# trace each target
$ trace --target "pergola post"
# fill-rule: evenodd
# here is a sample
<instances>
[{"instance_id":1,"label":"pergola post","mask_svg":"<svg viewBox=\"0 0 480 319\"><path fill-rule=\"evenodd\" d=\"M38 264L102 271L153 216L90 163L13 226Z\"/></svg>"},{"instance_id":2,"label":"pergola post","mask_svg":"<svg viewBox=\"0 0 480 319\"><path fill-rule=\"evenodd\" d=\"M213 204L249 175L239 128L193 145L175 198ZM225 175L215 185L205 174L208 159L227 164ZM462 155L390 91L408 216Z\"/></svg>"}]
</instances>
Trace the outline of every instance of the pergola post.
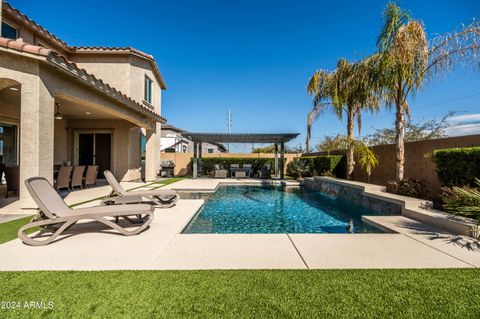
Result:
<instances>
[{"instance_id":1,"label":"pergola post","mask_svg":"<svg viewBox=\"0 0 480 319\"><path fill-rule=\"evenodd\" d=\"M281 169L280 173L280 177L283 181L284 177L285 163L285 148L284 141L282 141L281 144L281 157L280 164L281 162L280 169Z\"/></svg>"},{"instance_id":2,"label":"pergola post","mask_svg":"<svg viewBox=\"0 0 480 319\"><path fill-rule=\"evenodd\" d=\"M202 142L199 142L198 145L198 152L199 156L198 163L198 176L202 176L203 175L203 171L202 154Z\"/></svg>"},{"instance_id":3,"label":"pergola post","mask_svg":"<svg viewBox=\"0 0 480 319\"><path fill-rule=\"evenodd\" d=\"M275 143L274 146L274 173L275 177L278 177L278 147L278 143Z\"/></svg>"},{"instance_id":4,"label":"pergola post","mask_svg":"<svg viewBox=\"0 0 480 319\"><path fill-rule=\"evenodd\" d=\"M194 142L193 145L193 161L192 166L193 164L192 171L192 176L195 180L197 177L197 142Z\"/></svg>"}]
</instances>

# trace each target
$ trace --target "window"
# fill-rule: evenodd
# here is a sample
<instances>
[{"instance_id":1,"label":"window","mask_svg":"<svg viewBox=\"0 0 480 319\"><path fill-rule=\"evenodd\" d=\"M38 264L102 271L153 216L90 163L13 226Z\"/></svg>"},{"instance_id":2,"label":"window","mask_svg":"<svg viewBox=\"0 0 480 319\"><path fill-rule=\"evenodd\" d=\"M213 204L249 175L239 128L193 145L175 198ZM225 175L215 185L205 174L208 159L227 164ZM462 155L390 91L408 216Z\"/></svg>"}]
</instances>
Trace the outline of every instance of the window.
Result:
<instances>
[{"instance_id":1,"label":"window","mask_svg":"<svg viewBox=\"0 0 480 319\"><path fill-rule=\"evenodd\" d=\"M144 95L144 100L149 103L152 104L152 85L153 81L147 76L145 76Z\"/></svg>"},{"instance_id":2,"label":"window","mask_svg":"<svg viewBox=\"0 0 480 319\"><path fill-rule=\"evenodd\" d=\"M209 154L214 153L214 149L212 148L207 148L207 153L211 153Z\"/></svg>"},{"instance_id":3,"label":"window","mask_svg":"<svg viewBox=\"0 0 480 319\"><path fill-rule=\"evenodd\" d=\"M10 25L4 22L2 22L1 29L1 33L2 37L12 39L17 39L18 37L18 30Z\"/></svg>"}]
</instances>

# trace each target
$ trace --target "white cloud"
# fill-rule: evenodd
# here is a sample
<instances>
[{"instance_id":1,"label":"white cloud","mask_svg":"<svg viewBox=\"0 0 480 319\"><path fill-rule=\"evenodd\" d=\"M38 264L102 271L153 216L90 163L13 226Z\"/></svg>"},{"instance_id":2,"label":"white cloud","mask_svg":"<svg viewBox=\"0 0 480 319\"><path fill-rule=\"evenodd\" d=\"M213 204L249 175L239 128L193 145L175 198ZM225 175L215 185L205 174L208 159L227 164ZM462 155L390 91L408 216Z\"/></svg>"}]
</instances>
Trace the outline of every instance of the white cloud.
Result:
<instances>
[{"instance_id":1,"label":"white cloud","mask_svg":"<svg viewBox=\"0 0 480 319\"><path fill-rule=\"evenodd\" d=\"M463 115L453 116L449 118L448 119L449 122L454 123L474 122L480 122L480 113L476 113L474 114L467 114Z\"/></svg>"},{"instance_id":2,"label":"white cloud","mask_svg":"<svg viewBox=\"0 0 480 319\"><path fill-rule=\"evenodd\" d=\"M445 133L449 136L458 136L469 135L480 134L480 123L473 123L471 124L461 124L449 126L449 127L445 129Z\"/></svg>"}]
</instances>

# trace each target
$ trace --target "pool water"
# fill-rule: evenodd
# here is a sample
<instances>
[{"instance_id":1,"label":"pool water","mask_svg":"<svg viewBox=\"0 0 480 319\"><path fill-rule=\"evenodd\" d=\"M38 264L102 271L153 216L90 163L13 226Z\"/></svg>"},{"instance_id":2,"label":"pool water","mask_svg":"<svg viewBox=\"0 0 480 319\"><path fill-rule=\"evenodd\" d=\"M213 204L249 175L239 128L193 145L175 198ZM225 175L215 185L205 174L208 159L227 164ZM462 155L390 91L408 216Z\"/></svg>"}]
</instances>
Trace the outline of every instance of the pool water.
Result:
<instances>
[{"instance_id":1,"label":"pool water","mask_svg":"<svg viewBox=\"0 0 480 319\"><path fill-rule=\"evenodd\" d=\"M197 213L184 230L183 233L379 233L383 231L361 221L361 215L378 215L380 214L340 200L329 198L316 191L303 188L288 188L277 186L224 186L219 187L206 201L202 209Z\"/></svg>"}]
</instances>

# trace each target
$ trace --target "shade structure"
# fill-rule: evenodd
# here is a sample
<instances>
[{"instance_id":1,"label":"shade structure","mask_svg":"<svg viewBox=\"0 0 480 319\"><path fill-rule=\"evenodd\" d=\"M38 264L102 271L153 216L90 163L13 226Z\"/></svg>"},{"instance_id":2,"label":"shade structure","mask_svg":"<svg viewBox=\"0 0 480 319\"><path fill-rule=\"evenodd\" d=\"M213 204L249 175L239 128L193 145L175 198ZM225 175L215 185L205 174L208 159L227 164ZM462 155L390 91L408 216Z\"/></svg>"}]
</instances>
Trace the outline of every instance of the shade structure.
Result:
<instances>
[{"instance_id":1,"label":"shade structure","mask_svg":"<svg viewBox=\"0 0 480 319\"><path fill-rule=\"evenodd\" d=\"M284 143L289 141L297 137L300 133L215 133L193 132L186 132L181 135L195 142L200 143L204 142L209 143L275 143Z\"/></svg>"},{"instance_id":2,"label":"shade structure","mask_svg":"<svg viewBox=\"0 0 480 319\"><path fill-rule=\"evenodd\" d=\"M275 145L275 176L280 172L280 178L283 179L284 175L285 161L284 157L285 151L285 143L297 137L300 133L216 133L194 132L186 132L181 135L195 142L194 143L193 174L193 178L197 178L199 169L201 171L202 156L201 151L202 147L201 146L202 143L246 143L267 143ZM279 143L281 149L280 166L279 170L278 151Z\"/></svg>"}]
</instances>

